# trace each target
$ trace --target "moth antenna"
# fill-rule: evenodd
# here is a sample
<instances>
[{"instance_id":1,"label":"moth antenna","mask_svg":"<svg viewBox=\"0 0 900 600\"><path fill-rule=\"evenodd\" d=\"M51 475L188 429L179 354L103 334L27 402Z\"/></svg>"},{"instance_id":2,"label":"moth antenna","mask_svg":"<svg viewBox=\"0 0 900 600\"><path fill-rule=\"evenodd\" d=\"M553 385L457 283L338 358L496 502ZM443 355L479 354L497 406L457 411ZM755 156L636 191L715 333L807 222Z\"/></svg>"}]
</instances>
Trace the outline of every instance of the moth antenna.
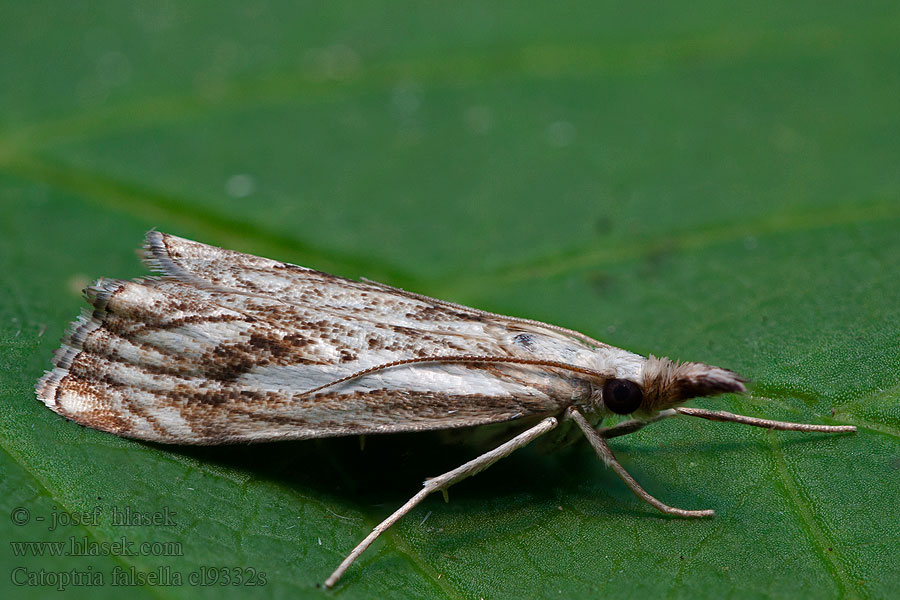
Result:
<instances>
[{"instance_id":1,"label":"moth antenna","mask_svg":"<svg viewBox=\"0 0 900 600\"><path fill-rule=\"evenodd\" d=\"M697 417L720 422L733 422L758 427L776 430L790 431L834 433L852 433L857 431L857 427L848 425L840 426L820 425L779 421L745 416L728 412L686 407L675 407L675 411L680 414Z\"/></svg>"},{"instance_id":2,"label":"moth antenna","mask_svg":"<svg viewBox=\"0 0 900 600\"><path fill-rule=\"evenodd\" d=\"M561 369L599 379L603 379L610 376L599 371L581 367L557 361L508 357L467 355L460 356L432 357L420 357L387 362L355 372L304 392L304 396L316 393L338 384L380 371L403 365L422 363L449 363L462 364L495 363L541 366Z\"/></svg>"}]
</instances>

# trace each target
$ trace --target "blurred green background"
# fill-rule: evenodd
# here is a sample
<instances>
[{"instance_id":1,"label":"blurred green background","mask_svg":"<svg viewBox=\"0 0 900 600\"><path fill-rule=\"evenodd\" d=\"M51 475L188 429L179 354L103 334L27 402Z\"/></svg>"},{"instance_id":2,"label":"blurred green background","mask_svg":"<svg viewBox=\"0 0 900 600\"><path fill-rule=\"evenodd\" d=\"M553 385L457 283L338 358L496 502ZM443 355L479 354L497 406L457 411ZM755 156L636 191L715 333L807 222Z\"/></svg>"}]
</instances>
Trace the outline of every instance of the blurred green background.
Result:
<instances>
[{"instance_id":1,"label":"blurred green background","mask_svg":"<svg viewBox=\"0 0 900 600\"><path fill-rule=\"evenodd\" d=\"M272 597L447 597L888 598L900 587L900 407L900 6L896 2L618 3L289 3L254 1L181 4L173 2L4 2L0 8L0 393L0 528L0 578L7 597L43 597L67 586L69 597L200 598L251 594ZM35 401L31 385L47 367L66 325L83 306L79 290L95 276L133 277L145 273L132 253L150 228L355 277L363 276L481 308L567 325L631 350L728 366L754 379L753 395L695 402L757 416L859 426L855 437L762 432L732 425L684 421L662 423L613 444L625 466L654 494L672 505L716 509L716 519L692 522L663 517L641 503L584 446L550 457L527 449L452 489L450 504L432 497L374 545L331 593L315 589L351 547L416 489L421 480L472 457L472 450L440 446L417 435L370 439L362 453L355 439L216 449L169 448L120 439L66 422ZM32 556L18 542L116 542L180 544L181 556ZM174 512L174 526L112 526L111 511L126 507L143 513ZM226 567L256 586L222 585L224 578L189 581L188 574ZM100 520L48 530L53 514L91 512L99 506ZM114 587L113 572L157 574L157 585Z\"/></svg>"}]
</instances>

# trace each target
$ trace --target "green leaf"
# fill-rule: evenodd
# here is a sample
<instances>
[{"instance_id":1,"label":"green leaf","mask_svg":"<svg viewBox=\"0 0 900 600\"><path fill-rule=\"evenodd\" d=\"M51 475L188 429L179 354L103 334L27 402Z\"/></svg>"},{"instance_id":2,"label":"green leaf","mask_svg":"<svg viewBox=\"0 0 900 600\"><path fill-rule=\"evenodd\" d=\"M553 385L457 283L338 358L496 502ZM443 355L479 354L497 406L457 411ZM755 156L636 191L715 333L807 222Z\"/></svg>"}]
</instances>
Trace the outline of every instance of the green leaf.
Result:
<instances>
[{"instance_id":1,"label":"green leaf","mask_svg":"<svg viewBox=\"0 0 900 600\"><path fill-rule=\"evenodd\" d=\"M728 5L724 3L507 8L481 3L463 5L219 2L208 6L108 3L26 3L5 7L0 32L0 354L0 499L3 517L0 571L8 597L43 597L62 587L73 597L196 598L259 594L269 597L691 597L887 598L897 594L900 478L900 119L899 115L900 9L896 3ZM696 401L697 405L791 421L858 425L856 435L797 434L677 418L613 443L623 465L653 494L675 507L716 509L716 518L694 521L664 517L637 500L583 444L556 455L527 448L450 490L450 504L431 497L372 546L331 593L315 588L366 533L416 491L422 481L474 457L476 449L414 435L335 440L219 448L166 447L123 439L68 423L35 401L33 389L67 324L84 305L78 291L95 276L134 277L145 273L132 254L149 228L355 277L363 276L481 308L567 325L630 350L727 366L753 379L753 394ZM114 524L127 511L162 523ZM72 543L95 554L74 556Z\"/></svg>"}]
</instances>

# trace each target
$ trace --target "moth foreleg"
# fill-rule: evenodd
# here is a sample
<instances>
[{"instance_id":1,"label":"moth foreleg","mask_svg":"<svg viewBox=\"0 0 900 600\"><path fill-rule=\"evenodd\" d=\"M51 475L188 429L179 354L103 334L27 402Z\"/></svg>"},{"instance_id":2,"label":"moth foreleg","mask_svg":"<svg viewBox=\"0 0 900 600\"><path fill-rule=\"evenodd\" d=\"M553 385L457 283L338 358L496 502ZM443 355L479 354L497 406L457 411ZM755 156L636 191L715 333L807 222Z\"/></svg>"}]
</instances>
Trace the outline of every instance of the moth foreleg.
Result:
<instances>
[{"instance_id":1,"label":"moth foreleg","mask_svg":"<svg viewBox=\"0 0 900 600\"><path fill-rule=\"evenodd\" d=\"M347 569L368 547L382 533L432 493L443 490L454 484L487 468L495 462L505 457L556 427L559 423L555 417L548 417L536 425L496 448L448 472L425 481L423 488L400 508L376 526L370 534L356 546L324 583L326 588L332 588Z\"/></svg>"},{"instance_id":2,"label":"moth foreleg","mask_svg":"<svg viewBox=\"0 0 900 600\"><path fill-rule=\"evenodd\" d=\"M723 411L716 411L698 408L678 407L673 409L679 414L707 419L714 421L739 423L759 427L777 430L809 432L840 433L851 433L857 430L855 426L836 426L796 423L764 419L735 414Z\"/></svg>"},{"instance_id":3,"label":"moth foreleg","mask_svg":"<svg viewBox=\"0 0 900 600\"><path fill-rule=\"evenodd\" d=\"M668 409L659 412L653 417L647 420L631 419L617 424L610 427L604 427L596 430L599 435L605 439L631 434L639 430L648 425L669 417L678 415L673 409Z\"/></svg>"},{"instance_id":4,"label":"moth foreleg","mask_svg":"<svg viewBox=\"0 0 900 600\"><path fill-rule=\"evenodd\" d=\"M714 515L714 510L689 510L668 506L645 491L640 485L621 465L617 460L603 437L595 430L584 416L574 408L570 408L565 415L570 418L580 427L590 443L604 463L612 469L632 491L636 496L664 513L684 517L705 517Z\"/></svg>"}]
</instances>

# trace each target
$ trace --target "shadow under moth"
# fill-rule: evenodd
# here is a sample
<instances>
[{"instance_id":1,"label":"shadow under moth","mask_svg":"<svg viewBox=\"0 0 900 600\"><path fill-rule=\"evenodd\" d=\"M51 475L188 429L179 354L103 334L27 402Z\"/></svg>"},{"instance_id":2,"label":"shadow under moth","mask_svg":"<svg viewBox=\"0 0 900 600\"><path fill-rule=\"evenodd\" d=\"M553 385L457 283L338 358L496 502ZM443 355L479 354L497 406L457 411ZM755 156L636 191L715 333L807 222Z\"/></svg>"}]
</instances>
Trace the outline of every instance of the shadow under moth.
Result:
<instances>
[{"instance_id":1,"label":"shadow under moth","mask_svg":"<svg viewBox=\"0 0 900 600\"><path fill-rule=\"evenodd\" d=\"M378 526L352 551L324 583L331 588L354 560L385 530L429 495L475 474L560 425L582 431L599 456L638 497L664 513L685 517L711 517L714 511L671 508L646 492L615 459L606 439L632 433L658 420L682 415L774 429L813 432L854 432L855 427L786 423L679 405L692 398L745 390L745 379L726 369L699 363L640 356L563 327L478 310L370 281L354 281L299 266L202 244L153 230L147 234L143 252L147 266L161 275L129 281L101 278L84 291L92 309L73 323L54 357L54 367L36 383L37 396L48 408L82 425L123 436L170 444L225 444L450 429L514 421L525 430L512 439L449 472L426 480L422 489ZM600 427L604 418L616 415L632 417L609 427Z\"/></svg>"}]
</instances>

